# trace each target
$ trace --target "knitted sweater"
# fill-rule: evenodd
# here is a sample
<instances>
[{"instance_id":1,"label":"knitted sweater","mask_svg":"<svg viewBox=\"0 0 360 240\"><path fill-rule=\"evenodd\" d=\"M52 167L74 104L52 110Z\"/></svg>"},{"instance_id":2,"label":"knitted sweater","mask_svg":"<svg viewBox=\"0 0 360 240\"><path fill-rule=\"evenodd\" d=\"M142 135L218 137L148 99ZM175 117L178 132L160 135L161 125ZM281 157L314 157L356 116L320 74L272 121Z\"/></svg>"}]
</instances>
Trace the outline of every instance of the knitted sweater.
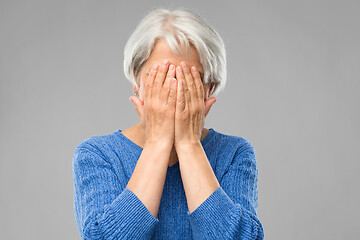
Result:
<instances>
[{"instance_id":1,"label":"knitted sweater","mask_svg":"<svg viewBox=\"0 0 360 240\"><path fill-rule=\"evenodd\" d=\"M126 137L119 129L107 135L94 136L80 142L76 148L73 157L74 205L76 223L82 239L217 239L264 239L263 226L257 217L258 198L257 189L258 171L254 148L249 141L241 137L223 134L210 128L210 132L201 142L208 159L220 185L207 199L192 212L188 211L186 196L182 183L179 162L168 168L158 213L156 219L137 196L126 186L134 170L143 149Z\"/></svg>"}]
</instances>

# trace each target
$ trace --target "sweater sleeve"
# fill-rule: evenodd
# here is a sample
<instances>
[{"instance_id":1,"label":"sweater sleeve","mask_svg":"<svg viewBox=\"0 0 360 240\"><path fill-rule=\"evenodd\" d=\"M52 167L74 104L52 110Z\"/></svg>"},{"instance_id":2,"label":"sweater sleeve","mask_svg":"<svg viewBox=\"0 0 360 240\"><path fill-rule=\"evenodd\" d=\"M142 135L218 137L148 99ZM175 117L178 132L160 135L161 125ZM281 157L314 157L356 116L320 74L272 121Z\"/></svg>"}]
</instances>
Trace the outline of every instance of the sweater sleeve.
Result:
<instances>
[{"instance_id":1,"label":"sweater sleeve","mask_svg":"<svg viewBox=\"0 0 360 240\"><path fill-rule=\"evenodd\" d=\"M89 239L93 240L102 239L150 239L159 220L153 216L137 196L128 188L121 189L121 184L111 165L104 155L95 147L90 144L79 144L74 153L73 158L74 201L74 206L76 222L82 239Z\"/></svg>"},{"instance_id":2,"label":"sweater sleeve","mask_svg":"<svg viewBox=\"0 0 360 240\"><path fill-rule=\"evenodd\" d=\"M230 166L223 176L220 181L220 187L213 192L206 200L191 213L187 211L190 221L192 233L194 239L222 239L261 240L265 237L262 225L257 216L257 207L258 203L257 186L258 172L254 149L248 140L236 152L233 160Z\"/></svg>"}]
</instances>

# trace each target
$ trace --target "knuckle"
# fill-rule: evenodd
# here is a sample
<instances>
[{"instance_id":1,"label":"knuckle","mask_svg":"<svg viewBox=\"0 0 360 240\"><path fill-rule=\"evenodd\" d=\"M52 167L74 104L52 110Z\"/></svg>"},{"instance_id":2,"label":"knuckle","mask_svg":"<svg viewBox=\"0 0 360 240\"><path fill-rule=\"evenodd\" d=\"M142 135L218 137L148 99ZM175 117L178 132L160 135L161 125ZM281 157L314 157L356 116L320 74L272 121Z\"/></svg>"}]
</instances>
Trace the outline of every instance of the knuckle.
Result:
<instances>
[{"instance_id":1,"label":"knuckle","mask_svg":"<svg viewBox=\"0 0 360 240\"><path fill-rule=\"evenodd\" d=\"M167 67L162 66L159 68L159 72L163 74L167 72Z\"/></svg>"},{"instance_id":2,"label":"knuckle","mask_svg":"<svg viewBox=\"0 0 360 240\"><path fill-rule=\"evenodd\" d=\"M173 75L173 71L169 70L168 72L167 70L167 76L172 76Z\"/></svg>"},{"instance_id":3,"label":"knuckle","mask_svg":"<svg viewBox=\"0 0 360 240\"><path fill-rule=\"evenodd\" d=\"M186 120L186 118L185 114L180 114L178 118L179 120L184 121Z\"/></svg>"},{"instance_id":4,"label":"knuckle","mask_svg":"<svg viewBox=\"0 0 360 240\"><path fill-rule=\"evenodd\" d=\"M172 82L173 84L173 77L174 76L170 75L168 76L167 76L166 80L169 84L169 86L173 86Z\"/></svg>"},{"instance_id":5,"label":"knuckle","mask_svg":"<svg viewBox=\"0 0 360 240\"><path fill-rule=\"evenodd\" d=\"M149 91L152 89L152 85L149 83L147 83L145 87L146 90Z\"/></svg>"},{"instance_id":6,"label":"knuckle","mask_svg":"<svg viewBox=\"0 0 360 240\"><path fill-rule=\"evenodd\" d=\"M155 78L156 74L157 76L157 71L154 71L152 69L148 76L149 80L151 78Z\"/></svg>"},{"instance_id":7,"label":"knuckle","mask_svg":"<svg viewBox=\"0 0 360 240\"><path fill-rule=\"evenodd\" d=\"M177 103L181 104L185 103L185 99L181 98L182 99L178 99L177 102Z\"/></svg>"},{"instance_id":8,"label":"knuckle","mask_svg":"<svg viewBox=\"0 0 360 240\"><path fill-rule=\"evenodd\" d=\"M157 88L160 84L158 79L156 79L153 84L153 88Z\"/></svg>"},{"instance_id":9,"label":"knuckle","mask_svg":"<svg viewBox=\"0 0 360 240\"><path fill-rule=\"evenodd\" d=\"M166 87L164 84L163 89L163 91L168 92L170 89L170 87L166 85Z\"/></svg>"}]
</instances>

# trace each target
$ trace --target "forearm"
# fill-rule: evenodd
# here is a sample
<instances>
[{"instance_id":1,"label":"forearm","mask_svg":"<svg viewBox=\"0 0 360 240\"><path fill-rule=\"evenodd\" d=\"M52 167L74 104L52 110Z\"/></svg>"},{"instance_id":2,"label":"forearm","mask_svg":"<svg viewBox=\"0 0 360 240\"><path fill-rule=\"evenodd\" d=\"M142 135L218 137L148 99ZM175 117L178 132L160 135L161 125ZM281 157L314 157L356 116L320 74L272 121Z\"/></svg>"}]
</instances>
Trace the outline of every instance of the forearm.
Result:
<instances>
[{"instance_id":1,"label":"forearm","mask_svg":"<svg viewBox=\"0 0 360 240\"><path fill-rule=\"evenodd\" d=\"M170 153L173 145L161 143L147 143L144 147L141 154L140 158L139 158L133 173L126 187L132 191L143 203L148 209L152 215L156 218L158 213L161 198L162 194L167 171Z\"/></svg>"},{"instance_id":2,"label":"forearm","mask_svg":"<svg viewBox=\"0 0 360 240\"><path fill-rule=\"evenodd\" d=\"M205 174L201 175L197 168L200 163L205 159L206 154L201 157L201 149L191 147L184 150L177 149L181 156L180 167L184 166L184 170L181 170L183 181L188 183L183 187L207 194L201 199L197 200L195 195L188 191L187 196L189 208L189 218L192 231L192 235L194 239L236 239L259 240L264 238L264 233L262 225L257 216L255 207L257 199L257 167L254 149L248 141L247 143L241 145L241 150L237 150L231 165L221 177L221 187L216 188L210 190L206 193L207 189L212 186L217 186L211 183L213 178L206 178ZM206 171L208 169L205 163L202 167L203 171L211 176L210 171ZM203 180L205 187L196 182L196 178ZM199 201L195 205L193 201ZM199 189L195 189L196 185ZM197 151L200 155L196 154ZM205 197L209 194L208 198Z\"/></svg>"},{"instance_id":3,"label":"forearm","mask_svg":"<svg viewBox=\"0 0 360 240\"><path fill-rule=\"evenodd\" d=\"M177 146L176 150L179 160L181 175L187 200L188 205L188 209L190 213L196 209L203 202L220 186L218 181L214 173L200 142L197 144L192 144Z\"/></svg>"}]
</instances>

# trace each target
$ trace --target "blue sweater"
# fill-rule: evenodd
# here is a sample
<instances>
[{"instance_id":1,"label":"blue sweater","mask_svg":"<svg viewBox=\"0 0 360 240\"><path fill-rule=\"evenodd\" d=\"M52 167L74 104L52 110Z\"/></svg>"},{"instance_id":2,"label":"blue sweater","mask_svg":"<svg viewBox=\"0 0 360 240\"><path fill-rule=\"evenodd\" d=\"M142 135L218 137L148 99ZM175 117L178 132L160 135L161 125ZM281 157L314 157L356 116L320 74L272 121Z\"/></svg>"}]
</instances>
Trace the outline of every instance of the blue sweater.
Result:
<instances>
[{"instance_id":1,"label":"blue sweater","mask_svg":"<svg viewBox=\"0 0 360 240\"><path fill-rule=\"evenodd\" d=\"M258 198L257 191L258 171L254 148L249 141L241 137L223 134L210 127L210 131L201 143L220 185L204 202L189 214L178 162L168 168L158 213L156 219L137 196L126 186L134 170L143 149L126 137L119 129L107 135L91 137L80 142L76 148L73 157L74 205L76 223L82 239L217 239L264 239L263 226L257 217Z\"/></svg>"}]
</instances>

